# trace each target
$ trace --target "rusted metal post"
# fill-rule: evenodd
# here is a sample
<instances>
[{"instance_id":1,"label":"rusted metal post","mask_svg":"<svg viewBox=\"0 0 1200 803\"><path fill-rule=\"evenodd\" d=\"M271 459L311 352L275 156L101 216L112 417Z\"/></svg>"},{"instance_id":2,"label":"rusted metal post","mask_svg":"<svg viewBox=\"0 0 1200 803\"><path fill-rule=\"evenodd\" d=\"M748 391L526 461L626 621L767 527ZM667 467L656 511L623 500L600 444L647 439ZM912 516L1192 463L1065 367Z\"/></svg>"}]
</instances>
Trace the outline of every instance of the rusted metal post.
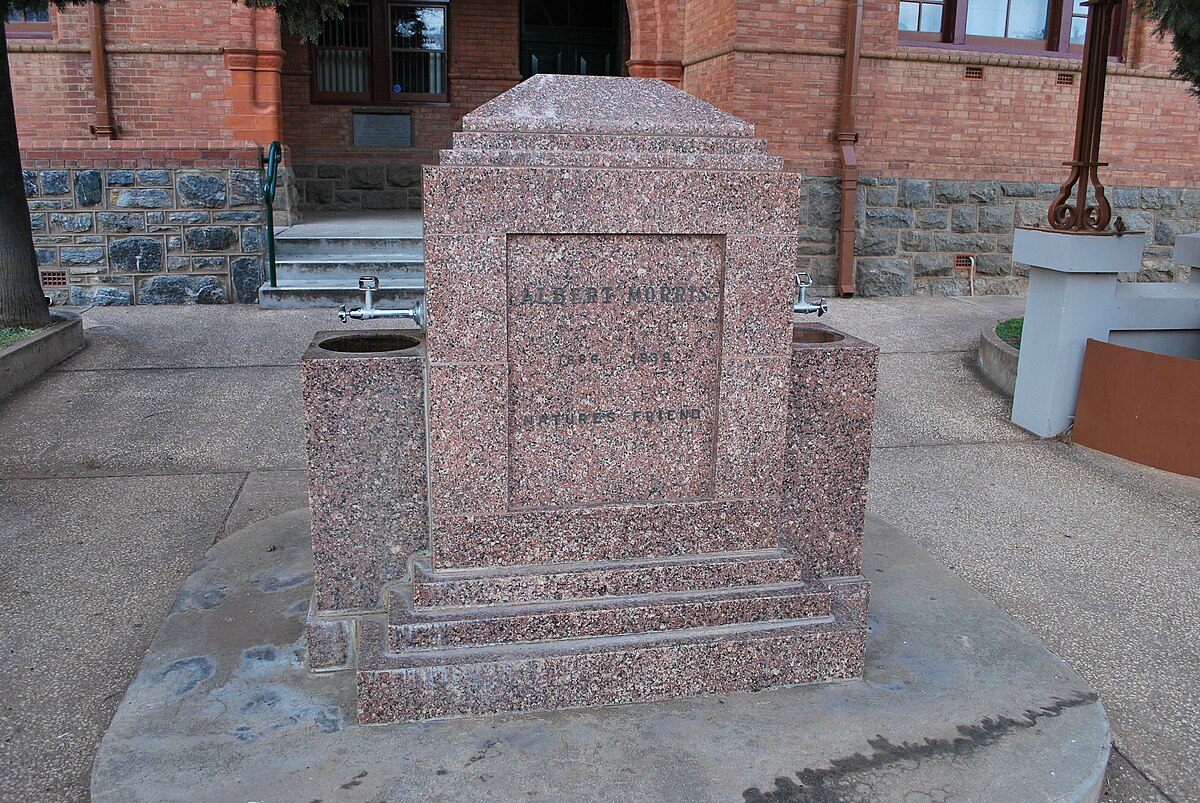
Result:
<instances>
[{"instance_id":1,"label":"rusted metal post","mask_svg":"<svg viewBox=\"0 0 1200 803\"><path fill-rule=\"evenodd\" d=\"M117 130L113 121L108 94L105 36L103 26L103 7L93 2L90 6L90 47L92 67L92 79L95 104L95 122L91 127L91 132L96 136L111 139L117 139Z\"/></svg>"},{"instance_id":2,"label":"rusted metal post","mask_svg":"<svg viewBox=\"0 0 1200 803\"><path fill-rule=\"evenodd\" d=\"M1071 168L1071 174L1048 211L1048 220L1052 228L1065 231L1086 232L1105 232L1111 219L1111 208L1098 174L1099 169L1109 163L1099 161L1108 55L1111 51L1110 43L1114 24L1114 12L1121 0L1086 0L1088 15L1073 161L1063 163ZM1094 195L1094 203L1089 203L1089 185Z\"/></svg>"},{"instance_id":3,"label":"rusted metal post","mask_svg":"<svg viewBox=\"0 0 1200 803\"><path fill-rule=\"evenodd\" d=\"M855 294L855 257L857 190L859 171L856 147L859 137L856 118L864 0L849 0L847 7L845 45L839 128L833 138L839 145L841 189L841 219L839 229L839 262L837 288L840 297L849 297Z\"/></svg>"}]
</instances>

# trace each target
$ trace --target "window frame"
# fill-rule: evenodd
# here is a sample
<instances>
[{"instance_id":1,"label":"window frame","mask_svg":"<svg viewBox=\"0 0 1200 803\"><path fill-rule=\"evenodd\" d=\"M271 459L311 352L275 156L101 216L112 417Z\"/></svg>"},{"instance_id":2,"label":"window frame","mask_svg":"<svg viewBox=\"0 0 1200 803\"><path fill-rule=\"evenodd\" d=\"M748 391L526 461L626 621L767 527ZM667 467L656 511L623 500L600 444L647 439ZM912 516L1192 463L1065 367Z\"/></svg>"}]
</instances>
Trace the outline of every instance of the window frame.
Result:
<instances>
[{"instance_id":1,"label":"window frame","mask_svg":"<svg viewBox=\"0 0 1200 803\"><path fill-rule=\"evenodd\" d=\"M368 37L369 91L365 93L325 92L317 88L317 51L320 46L318 41L309 46L310 85L310 102L315 105L400 106L423 103L449 104L450 91L450 49L451 5L450 0L363 0L349 5L365 5L368 10ZM393 93L391 80L392 68L391 13L394 6L425 7L441 7L444 11L445 28L443 53L443 81L445 89L444 93Z\"/></svg>"},{"instance_id":2,"label":"window frame","mask_svg":"<svg viewBox=\"0 0 1200 803\"><path fill-rule=\"evenodd\" d=\"M48 8L46 21L4 21L4 31L6 39L53 39L53 11Z\"/></svg>"},{"instance_id":3,"label":"window frame","mask_svg":"<svg viewBox=\"0 0 1200 803\"><path fill-rule=\"evenodd\" d=\"M966 31L967 10L971 0L944 0L943 31L936 33L902 30L897 17L898 45L1023 55L1036 55L1067 58L1081 58L1084 46L1070 43L1070 30L1075 0L1048 0L1047 35L1045 39L1025 39L968 35ZM1110 60L1122 61L1124 57L1124 39L1131 5L1127 0L1123 0L1116 11Z\"/></svg>"}]
</instances>

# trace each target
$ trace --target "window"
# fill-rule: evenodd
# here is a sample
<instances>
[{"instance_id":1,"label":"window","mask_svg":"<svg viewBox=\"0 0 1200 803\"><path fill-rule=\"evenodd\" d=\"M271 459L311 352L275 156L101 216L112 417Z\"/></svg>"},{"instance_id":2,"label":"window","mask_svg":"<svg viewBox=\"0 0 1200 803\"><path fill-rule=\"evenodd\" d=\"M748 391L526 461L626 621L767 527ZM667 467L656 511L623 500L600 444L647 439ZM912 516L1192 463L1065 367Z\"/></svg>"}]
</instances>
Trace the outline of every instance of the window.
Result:
<instances>
[{"instance_id":1,"label":"window","mask_svg":"<svg viewBox=\"0 0 1200 803\"><path fill-rule=\"evenodd\" d=\"M624 25L618 0L523 0L521 7L521 70L524 77L540 73L553 73L583 75L619 75L623 64L620 33Z\"/></svg>"},{"instance_id":2,"label":"window","mask_svg":"<svg viewBox=\"0 0 1200 803\"><path fill-rule=\"evenodd\" d=\"M313 97L315 101L384 103L396 101L443 101L447 99L447 4L383 2L352 2L345 8L343 19L326 21L321 35L312 50Z\"/></svg>"},{"instance_id":3,"label":"window","mask_svg":"<svg viewBox=\"0 0 1200 803\"><path fill-rule=\"evenodd\" d=\"M901 0L898 24L901 42L910 43L967 47L988 50L1082 53L1088 10L1083 0ZM1126 9L1123 3L1116 12L1112 56L1119 56Z\"/></svg>"},{"instance_id":4,"label":"window","mask_svg":"<svg viewBox=\"0 0 1200 803\"><path fill-rule=\"evenodd\" d=\"M52 34L50 18L48 8L38 11L24 11L14 10L10 11L6 20L5 33L8 38L50 38Z\"/></svg>"}]
</instances>

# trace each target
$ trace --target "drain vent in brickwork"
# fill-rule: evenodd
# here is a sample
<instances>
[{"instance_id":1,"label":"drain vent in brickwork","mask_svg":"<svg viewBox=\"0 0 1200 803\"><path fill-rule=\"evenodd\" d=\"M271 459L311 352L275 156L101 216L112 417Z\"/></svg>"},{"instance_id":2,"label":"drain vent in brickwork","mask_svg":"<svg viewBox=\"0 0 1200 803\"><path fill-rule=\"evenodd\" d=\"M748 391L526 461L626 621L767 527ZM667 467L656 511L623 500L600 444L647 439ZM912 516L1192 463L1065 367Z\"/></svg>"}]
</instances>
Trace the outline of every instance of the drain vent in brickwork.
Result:
<instances>
[{"instance_id":1,"label":"drain vent in brickwork","mask_svg":"<svg viewBox=\"0 0 1200 803\"><path fill-rule=\"evenodd\" d=\"M41 271L41 286L44 288L66 288L68 285L68 276L66 271Z\"/></svg>"},{"instance_id":2,"label":"drain vent in brickwork","mask_svg":"<svg viewBox=\"0 0 1200 803\"><path fill-rule=\"evenodd\" d=\"M984 80L984 68L981 66L967 66L964 71L964 78L968 80Z\"/></svg>"},{"instance_id":3,"label":"drain vent in brickwork","mask_svg":"<svg viewBox=\"0 0 1200 803\"><path fill-rule=\"evenodd\" d=\"M1056 80L1056 85L1061 86L1074 86L1075 82L1075 74L1068 72L1058 72Z\"/></svg>"},{"instance_id":4,"label":"drain vent in brickwork","mask_svg":"<svg viewBox=\"0 0 1200 803\"><path fill-rule=\"evenodd\" d=\"M953 258L953 268L956 270L965 270L969 271L969 281L970 295L975 297L975 271L976 259L975 255L965 254L955 254Z\"/></svg>"}]
</instances>

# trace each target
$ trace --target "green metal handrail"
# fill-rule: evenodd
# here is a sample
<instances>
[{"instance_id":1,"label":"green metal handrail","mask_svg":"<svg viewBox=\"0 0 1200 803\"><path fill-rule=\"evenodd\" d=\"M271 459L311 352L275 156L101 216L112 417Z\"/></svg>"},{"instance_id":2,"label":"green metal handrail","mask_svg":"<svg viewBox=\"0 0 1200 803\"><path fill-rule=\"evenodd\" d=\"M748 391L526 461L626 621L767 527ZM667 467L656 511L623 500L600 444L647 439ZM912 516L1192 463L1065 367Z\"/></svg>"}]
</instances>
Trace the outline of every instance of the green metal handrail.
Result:
<instances>
[{"instance_id":1,"label":"green metal handrail","mask_svg":"<svg viewBox=\"0 0 1200 803\"><path fill-rule=\"evenodd\" d=\"M273 141L269 147L267 155L261 158L266 174L263 189L266 214L266 231L269 283L272 288L277 287L276 258L276 247L274 233L273 208L275 197L278 172L278 167L282 157L282 147L280 141Z\"/></svg>"}]
</instances>

